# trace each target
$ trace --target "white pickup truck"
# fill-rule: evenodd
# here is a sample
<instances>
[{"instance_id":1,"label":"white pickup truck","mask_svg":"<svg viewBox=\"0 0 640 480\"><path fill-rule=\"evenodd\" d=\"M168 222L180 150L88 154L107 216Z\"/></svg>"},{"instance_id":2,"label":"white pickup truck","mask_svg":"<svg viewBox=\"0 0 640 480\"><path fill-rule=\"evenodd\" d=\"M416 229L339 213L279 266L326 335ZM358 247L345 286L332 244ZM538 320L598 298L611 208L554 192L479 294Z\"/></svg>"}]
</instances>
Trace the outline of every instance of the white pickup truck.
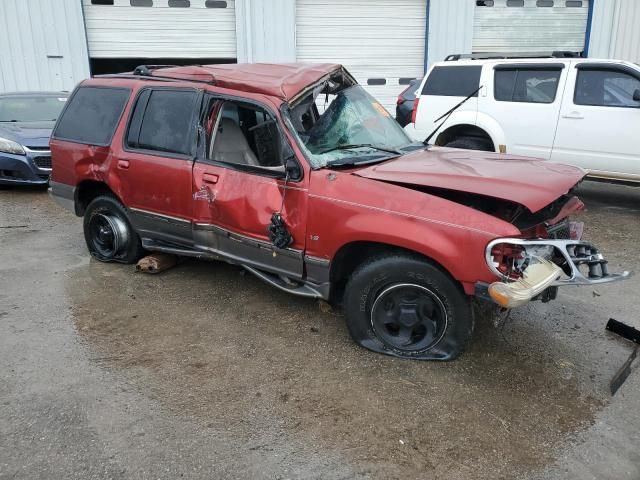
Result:
<instances>
[{"instance_id":1,"label":"white pickup truck","mask_svg":"<svg viewBox=\"0 0 640 480\"><path fill-rule=\"evenodd\" d=\"M589 177L614 181L640 183L640 66L624 61L581 58L519 58L465 59L455 54L446 61L433 64L417 90L412 120L404 129L413 139L422 140L431 135L430 143L451 147L503 152L547 159L551 161L579 166L588 172ZM470 95L469 99L457 108L443 123L438 118Z\"/></svg>"}]
</instances>

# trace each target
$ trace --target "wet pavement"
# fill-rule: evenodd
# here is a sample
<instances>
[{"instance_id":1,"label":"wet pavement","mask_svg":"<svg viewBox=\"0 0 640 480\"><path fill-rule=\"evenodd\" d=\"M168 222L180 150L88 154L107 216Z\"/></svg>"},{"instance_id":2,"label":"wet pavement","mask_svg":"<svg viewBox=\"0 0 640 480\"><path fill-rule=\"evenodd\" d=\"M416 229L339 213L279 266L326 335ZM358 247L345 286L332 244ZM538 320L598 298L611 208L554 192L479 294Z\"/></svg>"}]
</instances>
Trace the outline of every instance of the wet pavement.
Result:
<instances>
[{"instance_id":1,"label":"wet pavement","mask_svg":"<svg viewBox=\"0 0 640 480\"><path fill-rule=\"evenodd\" d=\"M185 478L431 478L435 479L588 478L585 456L610 478L640 478L640 448L633 448L640 426L640 374L637 370L612 400L607 382L631 352L631 346L603 329L610 316L640 327L637 304L640 276L609 286L563 289L555 302L531 305L515 311L497 330L490 322L480 322L469 350L457 362L437 363L406 361L367 352L351 342L341 313L329 311L316 301L288 296L229 264L187 261L157 276L136 273L134 267L91 261L83 241L81 220L53 204L43 190L0 190L0 479ZM640 189L585 183L579 193L587 205L585 237L595 242L609 257L611 270L639 270Z\"/></svg>"}]
</instances>

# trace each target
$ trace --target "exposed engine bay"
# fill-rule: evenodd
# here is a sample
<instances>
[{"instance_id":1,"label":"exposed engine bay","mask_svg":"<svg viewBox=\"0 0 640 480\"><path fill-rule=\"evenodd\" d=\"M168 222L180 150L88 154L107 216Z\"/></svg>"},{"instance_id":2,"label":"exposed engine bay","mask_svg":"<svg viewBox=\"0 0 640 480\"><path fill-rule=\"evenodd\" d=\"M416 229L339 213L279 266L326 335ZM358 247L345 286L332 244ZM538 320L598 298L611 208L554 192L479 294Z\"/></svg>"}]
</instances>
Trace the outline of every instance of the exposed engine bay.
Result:
<instances>
[{"instance_id":1,"label":"exposed engine bay","mask_svg":"<svg viewBox=\"0 0 640 480\"><path fill-rule=\"evenodd\" d=\"M585 205L570 191L536 212L532 212L524 206L512 201L478 194L425 186L401 185L458 203L509 222L521 230L521 237L500 239L490 242L486 250L486 261L491 269L500 279L490 285L479 286L479 291L503 308L512 308L536 299L547 301L555 298L559 286L605 283L626 278L630 273L610 274L608 267L608 262L595 246L581 239L584 226L582 222L571 221L569 217L583 210Z\"/></svg>"}]
</instances>

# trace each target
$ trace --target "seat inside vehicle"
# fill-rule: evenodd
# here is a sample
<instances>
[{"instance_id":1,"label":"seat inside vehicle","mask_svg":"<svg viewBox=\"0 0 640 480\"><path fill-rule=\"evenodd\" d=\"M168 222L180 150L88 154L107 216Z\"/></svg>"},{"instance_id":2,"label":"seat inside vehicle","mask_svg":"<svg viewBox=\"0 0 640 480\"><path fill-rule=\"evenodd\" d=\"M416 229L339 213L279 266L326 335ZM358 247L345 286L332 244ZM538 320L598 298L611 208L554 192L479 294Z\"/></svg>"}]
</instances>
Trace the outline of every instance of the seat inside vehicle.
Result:
<instances>
[{"instance_id":1,"label":"seat inside vehicle","mask_svg":"<svg viewBox=\"0 0 640 480\"><path fill-rule=\"evenodd\" d=\"M212 159L221 162L256 166L259 164L255 155L249 146L246 138L238 124L233 119L223 116L220 121L216 135L212 151Z\"/></svg>"},{"instance_id":2,"label":"seat inside vehicle","mask_svg":"<svg viewBox=\"0 0 640 480\"><path fill-rule=\"evenodd\" d=\"M260 107L239 102L225 101L220 110L220 115L215 134L210 145L209 159L226 163L254 166L271 167L281 165L280 150L280 135L275 121L269 113ZM215 108L210 111L215 112Z\"/></svg>"}]
</instances>

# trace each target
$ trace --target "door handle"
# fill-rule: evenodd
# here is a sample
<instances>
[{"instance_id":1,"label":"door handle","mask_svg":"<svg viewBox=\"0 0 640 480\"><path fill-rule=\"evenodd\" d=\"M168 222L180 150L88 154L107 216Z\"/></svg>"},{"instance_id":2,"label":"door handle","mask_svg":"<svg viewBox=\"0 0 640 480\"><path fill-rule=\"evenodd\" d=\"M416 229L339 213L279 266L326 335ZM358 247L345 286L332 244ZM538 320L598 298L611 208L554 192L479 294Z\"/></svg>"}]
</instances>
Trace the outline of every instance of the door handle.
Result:
<instances>
[{"instance_id":1,"label":"door handle","mask_svg":"<svg viewBox=\"0 0 640 480\"><path fill-rule=\"evenodd\" d=\"M127 160L118 160L117 167L123 169L128 169L129 167L129 161Z\"/></svg>"},{"instance_id":2,"label":"door handle","mask_svg":"<svg viewBox=\"0 0 640 480\"><path fill-rule=\"evenodd\" d=\"M204 183L215 184L217 183L219 176L216 174L204 173L202 178Z\"/></svg>"},{"instance_id":3,"label":"door handle","mask_svg":"<svg viewBox=\"0 0 640 480\"><path fill-rule=\"evenodd\" d=\"M576 111L573 111L569 113L562 116L562 118L571 119L582 119L584 118L580 112Z\"/></svg>"}]
</instances>

